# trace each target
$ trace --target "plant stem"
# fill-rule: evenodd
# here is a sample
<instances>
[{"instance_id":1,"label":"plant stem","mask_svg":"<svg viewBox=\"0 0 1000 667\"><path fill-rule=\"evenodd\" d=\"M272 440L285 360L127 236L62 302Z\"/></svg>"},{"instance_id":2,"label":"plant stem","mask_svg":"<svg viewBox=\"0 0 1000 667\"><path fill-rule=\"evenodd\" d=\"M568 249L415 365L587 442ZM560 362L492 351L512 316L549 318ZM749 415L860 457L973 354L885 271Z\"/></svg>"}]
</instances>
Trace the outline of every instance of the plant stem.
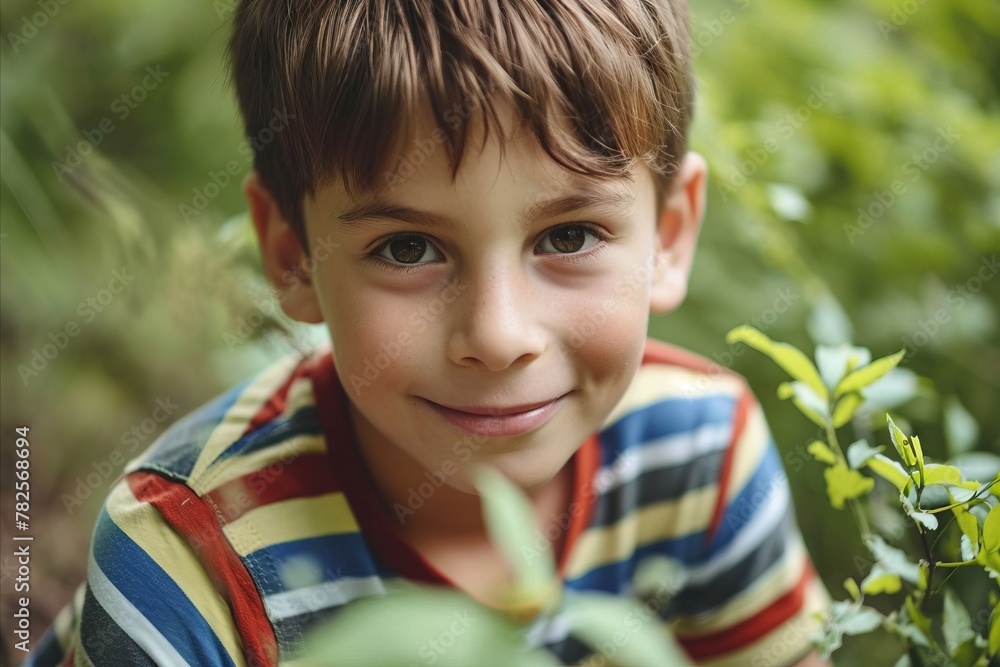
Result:
<instances>
[{"instance_id":1,"label":"plant stem","mask_svg":"<svg viewBox=\"0 0 1000 667\"><path fill-rule=\"evenodd\" d=\"M949 562L931 563L938 567L945 567L956 568L968 566L975 565L979 562L975 560L971 560L969 561L953 562Z\"/></svg>"},{"instance_id":2,"label":"plant stem","mask_svg":"<svg viewBox=\"0 0 1000 667\"><path fill-rule=\"evenodd\" d=\"M928 564L927 584L926 588L928 592L921 601L921 610L925 609L928 600L932 595L932 585L935 568L935 562L933 558L931 545L927 542L927 534L921 525L917 524L917 527L924 550L925 558Z\"/></svg>"},{"instance_id":3,"label":"plant stem","mask_svg":"<svg viewBox=\"0 0 1000 667\"><path fill-rule=\"evenodd\" d=\"M851 509L853 515L862 537L862 542L866 544L872 535L871 531L864 513L864 511L857 499L853 498L847 501ZM839 443L832 421L827 420L824 426L828 442L836 454L839 460L846 466L847 461ZM831 405L831 414L833 409Z\"/></svg>"}]
</instances>

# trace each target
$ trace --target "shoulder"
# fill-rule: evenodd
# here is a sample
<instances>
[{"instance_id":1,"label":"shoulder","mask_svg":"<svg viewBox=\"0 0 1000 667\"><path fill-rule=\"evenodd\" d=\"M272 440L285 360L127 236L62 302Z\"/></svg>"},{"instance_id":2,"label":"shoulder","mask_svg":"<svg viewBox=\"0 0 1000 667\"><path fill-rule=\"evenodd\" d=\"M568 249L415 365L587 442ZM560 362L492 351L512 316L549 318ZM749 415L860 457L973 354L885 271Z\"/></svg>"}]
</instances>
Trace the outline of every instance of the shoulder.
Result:
<instances>
[{"instance_id":1,"label":"shoulder","mask_svg":"<svg viewBox=\"0 0 1000 667\"><path fill-rule=\"evenodd\" d=\"M216 398L171 426L151 447L126 466L126 474L142 471L155 473L173 482L181 482L200 496L230 481L272 464L311 452L322 452L325 446L317 414L310 371L316 358L291 355L274 363L253 377Z\"/></svg>"},{"instance_id":2,"label":"shoulder","mask_svg":"<svg viewBox=\"0 0 1000 667\"><path fill-rule=\"evenodd\" d=\"M762 455L769 439L753 398L743 378L690 352L655 341L648 342L642 364L629 387L598 433L600 463L593 479L593 514L571 564L569 576L582 576L581 584L609 591L627 590L631 568L618 566L623 562L632 563L636 555L663 553L690 565L704 560L713 534L718 530L723 506L741 481ZM754 442L747 446L748 433Z\"/></svg>"},{"instance_id":3,"label":"shoulder","mask_svg":"<svg viewBox=\"0 0 1000 667\"><path fill-rule=\"evenodd\" d=\"M748 417L756 406L756 401L742 377L687 350L656 341L649 340L647 344L642 363L626 392L606 419L602 429L603 455L613 458L628 450L656 447L667 448L689 460L697 454L725 449L745 428Z\"/></svg>"},{"instance_id":4,"label":"shoulder","mask_svg":"<svg viewBox=\"0 0 1000 667\"><path fill-rule=\"evenodd\" d=\"M725 397L736 400L749 393L747 384L741 376L707 359L685 349L654 340L648 340L641 364L628 390L606 421L613 422L626 413L665 401L685 401L692 403L704 398Z\"/></svg>"}]
</instances>

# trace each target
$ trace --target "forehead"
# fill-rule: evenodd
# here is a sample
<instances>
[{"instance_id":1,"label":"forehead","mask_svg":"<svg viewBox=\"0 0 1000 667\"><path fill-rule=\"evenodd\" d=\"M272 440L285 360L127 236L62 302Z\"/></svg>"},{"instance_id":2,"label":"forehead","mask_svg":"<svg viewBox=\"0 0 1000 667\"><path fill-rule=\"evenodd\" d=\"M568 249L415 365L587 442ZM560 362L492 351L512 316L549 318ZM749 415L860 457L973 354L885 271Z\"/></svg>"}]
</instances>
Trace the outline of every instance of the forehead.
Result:
<instances>
[{"instance_id":1,"label":"forehead","mask_svg":"<svg viewBox=\"0 0 1000 667\"><path fill-rule=\"evenodd\" d=\"M352 193L341 179L334 179L318 188L315 200L322 200L323 208L342 221L358 219L373 211L384 211L400 204L415 204L424 209L460 208L471 211L484 208L517 208L522 218L546 217L571 208L598 207L610 213L630 212L652 184L653 174L642 161L636 161L630 173L622 177L589 176L573 172L555 162L542 148L530 129L519 122L506 110L488 130L481 113L474 109L456 109L446 117L468 124L467 140L456 172L451 146L443 129L435 123L434 116L428 108L415 116L402 132L373 190Z\"/></svg>"}]
</instances>

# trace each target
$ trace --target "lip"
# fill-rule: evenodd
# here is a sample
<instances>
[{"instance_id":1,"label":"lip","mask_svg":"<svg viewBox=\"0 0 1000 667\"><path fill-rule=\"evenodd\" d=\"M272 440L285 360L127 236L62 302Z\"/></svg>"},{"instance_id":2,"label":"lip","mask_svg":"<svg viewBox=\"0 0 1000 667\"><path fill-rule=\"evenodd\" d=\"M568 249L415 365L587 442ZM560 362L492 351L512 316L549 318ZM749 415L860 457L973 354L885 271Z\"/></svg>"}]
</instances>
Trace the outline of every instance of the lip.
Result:
<instances>
[{"instance_id":1,"label":"lip","mask_svg":"<svg viewBox=\"0 0 1000 667\"><path fill-rule=\"evenodd\" d=\"M497 407L491 406L469 406L455 407L447 406L425 399L434 410L453 425L474 435L483 435L495 437L520 435L535 430L551 419L565 398L565 394L552 400L514 406Z\"/></svg>"}]
</instances>

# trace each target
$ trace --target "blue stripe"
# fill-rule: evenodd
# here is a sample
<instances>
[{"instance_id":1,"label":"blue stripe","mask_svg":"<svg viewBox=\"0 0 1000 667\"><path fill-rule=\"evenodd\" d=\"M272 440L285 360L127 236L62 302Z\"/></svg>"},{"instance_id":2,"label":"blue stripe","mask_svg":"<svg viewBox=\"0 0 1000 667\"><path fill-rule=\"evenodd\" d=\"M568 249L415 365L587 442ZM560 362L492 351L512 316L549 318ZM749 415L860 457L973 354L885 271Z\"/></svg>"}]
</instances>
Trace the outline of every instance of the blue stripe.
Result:
<instances>
[{"instance_id":1,"label":"blue stripe","mask_svg":"<svg viewBox=\"0 0 1000 667\"><path fill-rule=\"evenodd\" d=\"M284 542L268 546L251 553L244 560L252 570L260 570L260 563L268 563L277 576L255 576L265 596L295 589L284 584L280 576L286 565L293 563L307 564L311 561L316 564L317 579L306 583L312 585L347 577L356 578L378 576L387 578L395 576L388 568L374 559L368 545L359 532L327 535ZM336 564L332 570L330 564Z\"/></svg>"},{"instance_id":2,"label":"blue stripe","mask_svg":"<svg viewBox=\"0 0 1000 667\"><path fill-rule=\"evenodd\" d=\"M565 583L568 588L580 590L595 590L618 594L630 588L635 565L647 557L655 555L664 555L678 560L687 565L698 564L703 553L704 530L684 536L660 541L635 549L628 559L598 567Z\"/></svg>"},{"instance_id":3,"label":"blue stripe","mask_svg":"<svg viewBox=\"0 0 1000 667\"><path fill-rule=\"evenodd\" d=\"M780 458L773 442L769 439L765 453L756 471L741 491L734 497L722 516L720 524L705 557L710 558L724 550L732 541L735 536L747 526L766 504L779 485L787 487L787 477L783 469Z\"/></svg>"},{"instance_id":4,"label":"blue stripe","mask_svg":"<svg viewBox=\"0 0 1000 667\"><path fill-rule=\"evenodd\" d=\"M732 422L737 399L728 395L713 395L699 398L673 398L658 402L629 413L601 432L602 466L610 466L620 453L654 440L687 432L693 432L706 425L717 424L727 425Z\"/></svg>"},{"instance_id":5,"label":"blue stripe","mask_svg":"<svg viewBox=\"0 0 1000 667\"><path fill-rule=\"evenodd\" d=\"M251 381L246 381L183 418L166 430L159 440L142 457L143 467L151 467L171 473L175 478L184 480L188 479L205 443Z\"/></svg>"},{"instance_id":6,"label":"blue stripe","mask_svg":"<svg viewBox=\"0 0 1000 667\"><path fill-rule=\"evenodd\" d=\"M34 649L22 664L22 667L58 667L65 657L65 652L59 643L58 639L55 634L55 626L50 626Z\"/></svg>"},{"instance_id":7,"label":"blue stripe","mask_svg":"<svg viewBox=\"0 0 1000 667\"><path fill-rule=\"evenodd\" d=\"M236 455L243 455L258 451L281 443L294 437L302 435L318 435L322 433L322 429L315 406L309 406L301 409L289 418L282 420L274 420L258 427L232 444L211 463L214 466Z\"/></svg>"},{"instance_id":8,"label":"blue stripe","mask_svg":"<svg viewBox=\"0 0 1000 667\"><path fill-rule=\"evenodd\" d=\"M235 667L233 661L217 636L187 596L151 557L114 523L106 509L102 509L95 531L93 551L95 560L110 581L143 615L191 665L222 665Z\"/></svg>"},{"instance_id":9,"label":"blue stripe","mask_svg":"<svg viewBox=\"0 0 1000 667\"><path fill-rule=\"evenodd\" d=\"M689 566L700 564L725 549L766 503L766 499L774 492L776 484L787 483L777 452L772 443L768 448L760 464L751 478L723 514L722 521L707 552L704 544L705 530L674 538L660 541L635 549L627 560L600 566L566 583L573 588L618 592L630 584L635 564L651 555L665 555L676 559ZM601 503L606 499L603 495L597 502Z\"/></svg>"}]
</instances>

